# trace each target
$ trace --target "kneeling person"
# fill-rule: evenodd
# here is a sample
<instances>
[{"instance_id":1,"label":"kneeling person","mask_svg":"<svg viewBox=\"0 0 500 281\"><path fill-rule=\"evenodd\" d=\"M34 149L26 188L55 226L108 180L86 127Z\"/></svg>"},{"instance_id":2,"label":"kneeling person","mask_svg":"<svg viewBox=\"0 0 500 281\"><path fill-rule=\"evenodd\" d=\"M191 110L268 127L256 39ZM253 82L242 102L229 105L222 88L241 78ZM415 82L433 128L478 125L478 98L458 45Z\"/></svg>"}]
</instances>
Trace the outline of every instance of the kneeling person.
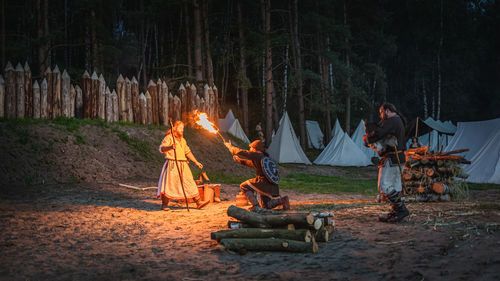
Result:
<instances>
[{"instance_id":1,"label":"kneeling person","mask_svg":"<svg viewBox=\"0 0 500 281\"><path fill-rule=\"evenodd\" d=\"M224 143L233 156L233 159L245 166L255 168L256 172L256 177L248 180L240 184L241 192L245 195L252 206L252 209L256 210L259 206L266 209L271 209L281 205L284 210L289 209L290 207L288 196L277 198L271 198L279 196L279 185L267 178L263 166L263 160L264 162L269 155L265 152L264 143L260 140L256 140L249 145L251 149L247 150L243 150L231 145L230 141ZM255 195L255 192L260 193L260 205Z\"/></svg>"}]
</instances>

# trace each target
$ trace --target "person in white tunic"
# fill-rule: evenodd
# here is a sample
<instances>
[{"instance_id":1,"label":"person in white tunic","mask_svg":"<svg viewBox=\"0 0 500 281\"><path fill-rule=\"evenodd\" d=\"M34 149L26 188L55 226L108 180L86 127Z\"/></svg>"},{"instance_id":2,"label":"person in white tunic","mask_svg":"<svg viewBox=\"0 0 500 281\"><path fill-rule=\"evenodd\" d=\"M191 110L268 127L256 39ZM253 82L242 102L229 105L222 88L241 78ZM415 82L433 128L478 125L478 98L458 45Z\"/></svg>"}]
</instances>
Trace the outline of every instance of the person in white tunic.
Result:
<instances>
[{"instance_id":1,"label":"person in white tunic","mask_svg":"<svg viewBox=\"0 0 500 281\"><path fill-rule=\"evenodd\" d=\"M182 121L176 121L173 127L173 131L175 138L175 145L170 130L166 131L166 135L163 139L158 151L164 154L166 160L163 166L158 185L157 198L162 200L162 210L169 210L168 206L169 200L185 200L183 189L188 200L191 199L197 204L197 208L200 209L207 205L210 201L201 201L197 186L193 178L193 176L188 164L188 159L201 169L204 168L202 164L196 160L183 136L184 124ZM179 170L182 178L179 177ZM176 153L174 156L174 150ZM183 184L181 184L181 179Z\"/></svg>"}]
</instances>

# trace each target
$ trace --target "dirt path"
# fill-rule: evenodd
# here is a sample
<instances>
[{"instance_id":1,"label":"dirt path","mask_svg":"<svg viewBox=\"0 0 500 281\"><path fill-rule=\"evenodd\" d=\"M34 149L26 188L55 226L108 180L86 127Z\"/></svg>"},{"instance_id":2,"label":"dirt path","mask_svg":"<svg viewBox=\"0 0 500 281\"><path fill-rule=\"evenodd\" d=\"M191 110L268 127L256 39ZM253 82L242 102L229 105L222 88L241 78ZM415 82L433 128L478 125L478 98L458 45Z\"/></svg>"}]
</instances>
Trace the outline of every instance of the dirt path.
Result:
<instances>
[{"instance_id":1,"label":"dirt path","mask_svg":"<svg viewBox=\"0 0 500 281\"><path fill-rule=\"evenodd\" d=\"M95 280L138 279L171 280L397 280L480 280L500 280L500 208L498 192L489 192L487 197L494 202L440 203L421 203L409 204L411 215L407 222L395 225L378 223L376 219L379 213L388 209L388 205L372 205L360 208L348 208L335 211L336 230L330 242L321 244L318 254L299 254L260 252L252 252L242 256L218 251L217 243L209 239L211 232L226 229L227 218L226 209L234 202L228 201L207 206L206 210L191 209L191 213L180 207L168 212L159 211L160 201L155 199L155 191L136 191L112 185L79 184L75 185L53 185L22 187L1 187L0 192L0 280ZM337 195L299 194L285 191L292 199L292 207L309 202L326 202L340 200L360 200L373 199L357 195ZM238 186L223 186L223 200L234 200ZM474 197L485 198L476 193Z\"/></svg>"}]
</instances>

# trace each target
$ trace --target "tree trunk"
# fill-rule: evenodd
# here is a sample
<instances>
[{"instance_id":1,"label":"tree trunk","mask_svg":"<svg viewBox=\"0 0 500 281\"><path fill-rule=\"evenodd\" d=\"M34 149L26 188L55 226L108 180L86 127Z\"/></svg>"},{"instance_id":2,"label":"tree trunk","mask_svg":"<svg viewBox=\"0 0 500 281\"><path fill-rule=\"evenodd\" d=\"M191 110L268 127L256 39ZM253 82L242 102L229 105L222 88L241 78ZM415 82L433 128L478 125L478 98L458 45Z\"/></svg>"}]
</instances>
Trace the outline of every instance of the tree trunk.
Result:
<instances>
[{"instance_id":1,"label":"tree trunk","mask_svg":"<svg viewBox=\"0 0 500 281\"><path fill-rule=\"evenodd\" d=\"M271 5L270 0L261 0L261 3L264 15L264 24L263 22L265 37L265 58L266 66L265 70L266 76L265 82L266 88L265 92L266 102L266 145L270 144L272 140L272 133L273 125L272 127L273 99L273 90L272 61L272 57L270 37L271 23Z\"/></svg>"},{"instance_id":2,"label":"tree trunk","mask_svg":"<svg viewBox=\"0 0 500 281\"><path fill-rule=\"evenodd\" d=\"M193 0L193 12L195 40L194 41L194 48L195 70L195 77L197 81L203 80L202 61L202 45L201 47L202 42L201 25L199 0Z\"/></svg>"},{"instance_id":3,"label":"tree trunk","mask_svg":"<svg viewBox=\"0 0 500 281\"><path fill-rule=\"evenodd\" d=\"M310 243L291 240L270 238L253 239L247 238L248 239L240 238L227 238L220 241L219 247L222 251L229 250L238 252L243 254L247 251L275 251L298 252L308 252L317 253L318 249L318 245L314 241Z\"/></svg>"},{"instance_id":4,"label":"tree trunk","mask_svg":"<svg viewBox=\"0 0 500 281\"><path fill-rule=\"evenodd\" d=\"M205 65L206 73L206 80L208 81L208 85L213 88L214 82L213 75L212 60L210 46L210 34L208 16L209 7L208 6L208 0L202 0L202 6L201 8L203 20L203 25L205 44L205 51L206 67Z\"/></svg>"},{"instance_id":5,"label":"tree trunk","mask_svg":"<svg viewBox=\"0 0 500 281\"><path fill-rule=\"evenodd\" d=\"M345 59L346 67L348 70L348 75L345 87L344 89L346 94L346 124L345 129L346 127L345 133L346 131L349 135L350 134L351 112L351 89L352 91L351 82L351 75L349 70L350 66L350 54L349 39L346 34L345 40L346 48L345 55ZM347 28L347 6L346 1L348 0L344 0L344 27Z\"/></svg>"},{"instance_id":6,"label":"tree trunk","mask_svg":"<svg viewBox=\"0 0 500 281\"><path fill-rule=\"evenodd\" d=\"M1 60L0 65L3 66L6 64L6 55L5 57L6 51L6 33L5 12L5 0L1 0L0 14L1 20L1 35L0 39L1 43ZM39 0L38 0L36 4L37 15L40 15L40 5ZM37 28L39 28L40 24L37 24Z\"/></svg>"},{"instance_id":7,"label":"tree trunk","mask_svg":"<svg viewBox=\"0 0 500 281\"><path fill-rule=\"evenodd\" d=\"M185 24L186 40L187 58L188 72L188 76L191 77L193 76L192 70L192 66L191 45L191 39L190 18L189 14L190 15L188 7L188 3L187 2L184 4Z\"/></svg>"},{"instance_id":8,"label":"tree trunk","mask_svg":"<svg viewBox=\"0 0 500 281\"><path fill-rule=\"evenodd\" d=\"M92 70L98 72L99 72L99 60L98 43L97 39L96 22L95 10L92 8L90 12L91 20L91 32L92 52Z\"/></svg>"},{"instance_id":9,"label":"tree trunk","mask_svg":"<svg viewBox=\"0 0 500 281\"><path fill-rule=\"evenodd\" d=\"M298 0L293 0L292 9L292 39L294 46L295 50L294 55L295 53L297 84L297 96L299 108L299 121L300 141L302 149L305 149L306 144L305 121L305 113L303 93L302 67L301 52L301 48L299 39L298 28L299 24L298 13Z\"/></svg>"},{"instance_id":10,"label":"tree trunk","mask_svg":"<svg viewBox=\"0 0 500 281\"><path fill-rule=\"evenodd\" d=\"M438 76L437 103L437 111L436 120L440 120L441 94L442 80L441 65L441 54L443 43L443 0L440 1L441 6L440 13L440 35L438 52L437 57L437 66Z\"/></svg>"},{"instance_id":11,"label":"tree trunk","mask_svg":"<svg viewBox=\"0 0 500 281\"><path fill-rule=\"evenodd\" d=\"M306 229L293 230L283 229L272 229L250 228L239 228L241 229L223 230L211 233L211 239L219 241L222 239L231 238L274 238L287 239L307 242L311 242L312 236L310 231Z\"/></svg>"},{"instance_id":12,"label":"tree trunk","mask_svg":"<svg viewBox=\"0 0 500 281\"><path fill-rule=\"evenodd\" d=\"M242 0L238 0L237 4L238 24L239 35L240 53L239 75L241 94L242 115L243 127L246 134L249 135L248 112L248 93L249 81L247 77L246 70L246 46L244 30L242 20Z\"/></svg>"}]
</instances>

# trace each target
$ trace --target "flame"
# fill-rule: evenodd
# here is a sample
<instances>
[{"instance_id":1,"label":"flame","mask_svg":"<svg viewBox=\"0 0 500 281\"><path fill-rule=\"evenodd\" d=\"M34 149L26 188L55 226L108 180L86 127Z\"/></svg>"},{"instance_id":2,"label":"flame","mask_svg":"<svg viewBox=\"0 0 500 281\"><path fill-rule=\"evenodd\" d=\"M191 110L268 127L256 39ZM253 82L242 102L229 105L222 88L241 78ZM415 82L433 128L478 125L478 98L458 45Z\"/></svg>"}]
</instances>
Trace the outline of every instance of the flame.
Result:
<instances>
[{"instance_id":1,"label":"flame","mask_svg":"<svg viewBox=\"0 0 500 281\"><path fill-rule=\"evenodd\" d=\"M195 114L195 123L199 125L210 132L214 134L218 133L218 131L215 127L214 123L210 122L206 113L196 111Z\"/></svg>"}]
</instances>

